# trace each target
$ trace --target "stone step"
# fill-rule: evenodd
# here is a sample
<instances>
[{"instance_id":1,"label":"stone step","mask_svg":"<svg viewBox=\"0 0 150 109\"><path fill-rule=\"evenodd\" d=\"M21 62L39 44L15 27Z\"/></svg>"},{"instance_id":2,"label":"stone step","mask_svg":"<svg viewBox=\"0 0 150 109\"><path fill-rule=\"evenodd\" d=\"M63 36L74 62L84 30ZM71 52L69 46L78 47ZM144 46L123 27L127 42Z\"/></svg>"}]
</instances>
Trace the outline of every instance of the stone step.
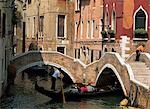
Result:
<instances>
[{"instance_id":1,"label":"stone step","mask_svg":"<svg viewBox=\"0 0 150 109\"><path fill-rule=\"evenodd\" d=\"M136 71L134 70L139 71L150 71L150 69L148 67L142 68L144 67L140 68L133 68L132 66L132 70Z\"/></svg>"},{"instance_id":2,"label":"stone step","mask_svg":"<svg viewBox=\"0 0 150 109\"><path fill-rule=\"evenodd\" d=\"M148 66L144 65L140 64L142 65L131 65L131 67L136 68L148 68Z\"/></svg>"},{"instance_id":3,"label":"stone step","mask_svg":"<svg viewBox=\"0 0 150 109\"><path fill-rule=\"evenodd\" d=\"M137 78L135 79L143 83L147 83L150 84L150 80L149 79L145 80L143 77L143 79L141 78Z\"/></svg>"},{"instance_id":4,"label":"stone step","mask_svg":"<svg viewBox=\"0 0 150 109\"><path fill-rule=\"evenodd\" d=\"M131 67L136 68L147 68L146 64L145 63L143 64L144 63L138 64L134 63L136 64L130 64Z\"/></svg>"},{"instance_id":5,"label":"stone step","mask_svg":"<svg viewBox=\"0 0 150 109\"><path fill-rule=\"evenodd\" d=\"M137 76L134 78L146 81L150 81L150 79L145 77L137 77Z\"/></svg>"},{"instance_id":6,"label":"stone step","mask_svg":"<svg viewBox=\"0 0 150 109\"><path fill-rule=\"evenodd\" d=\"M149 72L150 72L150 69L146 67L147 68L136 68L130 67L132 68L132 72L133 71L146 72L144 71Z\"/></svg>"},{"instance_id":7,"label":"stone step","mask_svg":"<svg viewBox=\"0 0 150 109\"><path fill-rule=\"evenodd\" d=\"M150 76L144 76L138 75L134 77L137 78L142 79L140 78L145 79L149 79L150 77Z\"/></svg>"},{"instance_id":8,"label":"stone step","mask_svg":"<svg viewBox=\"0 0 150 109\"><path fill-rule=\"evenodd\" d=\"M144 62L131 62L133 63L129 63L131 67L136 80L140 81L140 82L145 84L150 85L150 70Z\"/></svg>"},{"instance_id":9,"label":"stone step","mask_svg":"<svg viewBox=\"0 0 150 109\"><path fill-rule=\"evenodd\" d=\"M150 73L148 72L140 72L134 71L133 73L137 75L143 75L141 74L145 75L149 75Z\"/></svg>"},{"instance_id":10,"label":"stone step","mask_svg":"<svg viewBox=\"0 0 150 109\"><path fill-rule=\"evenodd\" d=\"M145 75L141 74L136 74L135 78L136 77L145 77L143 78L147 77L150 78L150 75L148 74L143 74Z\"/></svg>"},{"instance_id":11,"label":"stone step","mask_svg":"<svg viewBox=\"0 0 150 109\"><path fill-rule=\"evenodd\" d=\"M136 80L140 81L140 82L145 84L150 85L150 81L148 80L139 79L137 78Z\"/></svg>"},{"instance_id":12,"label":"stone step","mask_svg":"<svg viewBox=\"0 0 150 109\"><path fill-rule=\"evenodd\" d=\"M136 61L134 62L128 63L131 65L146 65L144 62Z\"/></svg>"},{"instance_id":13,"label":"stone step","mask_svg":"<svg viewBox=\"0 0 150 109\"><path fill-rule=\"evenodd\" d=\"M150 76L142 76L144 75L140 76L142 75L138 75L134 77L138 78L149 79L150 77Z\"/></svg>"},{"instance_id":14,"label":"stone step","mask_svg":"<svg viewBox=\"0 0 150 109\"><path fill-rule=\"evenodd\" d=\"M145 69L132 69L133 73L136 74L150 74L150 70L145 70L147 69L143 70Z\"/></svg>"},{"instance_id":15,"label":"stone step","mask_svg":"<svg viewBox=\"0 0 150 109\"><path fill-rule=\"evenodd\" d=\"M142 76L140 77L150 78L150 74L146 74L140 75L142 74L138 75L140 74L136 74L135 77L139 77Z\"/></svg>"}]
</instances>

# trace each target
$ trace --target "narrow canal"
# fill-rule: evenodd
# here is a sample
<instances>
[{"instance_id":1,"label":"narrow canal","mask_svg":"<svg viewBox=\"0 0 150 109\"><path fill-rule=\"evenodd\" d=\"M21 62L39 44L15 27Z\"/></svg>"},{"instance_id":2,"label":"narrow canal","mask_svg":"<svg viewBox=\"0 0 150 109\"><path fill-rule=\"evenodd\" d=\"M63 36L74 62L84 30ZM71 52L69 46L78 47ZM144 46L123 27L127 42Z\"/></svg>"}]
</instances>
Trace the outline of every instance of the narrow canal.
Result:
<instances>
[{"instance_id":1,"label":"narrow canal","mask_svg":"<svg viewBox=\"0 0 150 109\"><path fill-rule=\"evenodd\" d=\"M122 95L118 94L110 95L103 97L96 98L90 99L84 99L80 101L71 101L67 102L64 104L56 102L52 102L51 99L37 92L34 88L34 83L35 85L34 78L29 78L28 74L23 80L19 75L19 78L16 79L14 85L10 87L10 91L9 89L7 96L3 97L0 102L0 109L119 109L119 103L122 99Z\"/></svg>"}]
</instances>

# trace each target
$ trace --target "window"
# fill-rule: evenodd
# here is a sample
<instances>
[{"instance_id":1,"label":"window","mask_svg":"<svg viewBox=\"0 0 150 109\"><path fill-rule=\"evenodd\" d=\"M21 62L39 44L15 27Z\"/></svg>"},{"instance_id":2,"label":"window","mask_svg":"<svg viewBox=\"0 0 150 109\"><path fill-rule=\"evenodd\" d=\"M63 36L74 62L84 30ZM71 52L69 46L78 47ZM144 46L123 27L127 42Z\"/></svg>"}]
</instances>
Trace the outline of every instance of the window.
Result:
<instances>
[{"instance_id":1,"label":"window","mask_svg":"<svg viewBox=\"0 0 150 109\"><path fill-rule=\"evenodd\" d=\"M30 37L30 18L28 18L27 25L27 29L26 27L27 31L27 37Z\"/></svg>"},{"instance_id":2,"label":"window","mask_svg":"<svg viewBox=\"0 0 150 109\"><path fill-rule=\"evenodd\" d=\"M58 26L57 33L58 37L64 37L65 35L64 36L65 32L65 15L58 15Z\"/></svg>"},{"instance_id":3,"label":"window","mask_svg":"<svg viewBox=\"0 0 150 109\"><path fill-rule=\"evenodd\" d=\"M28 4L31 4L31 1L33 0L28 0Z\"/></svg>"},{"instance_id":4,"label":"window","mask_svg":"<svg viewBox=\"0 0 150 109\"><path fill-rule=\"evenodd\" d=\"M105 30L108 30L109 24L109 18L108 20L109 15L108 14L108 10L105 15Z\"/></svg>"},{"instance_id":5,"label":"window","mask_svg":"<svg viewBox=\"0 0 150 109\"><path fill-rule=\"evenodd\" d=\"M87 37L88 39L91 34L90 23L90 22L89 20L87 23Z\"/></svg>"},{"instance_id":6,"label":"window","mask_svg":"<svg viewBox=\"0 0 150 109\"><path fill-rule=\"evenodd\" d=\"M32 37L35 37L35 16L33 19L33 28Z\"/></svg>"},{"instance_id":7,"label":"window","mask_svg":"<svg viewBox=\"0 0 150 109\"><path fill-rule=\"evenodd\" d=\"M93 5L94 8L96 5L96 0L94 0Z\"/></svg>"},{"instance_id":8,"label":"window","mask_svg":"<svg viewBox=\"0 0 150 109\"><path fill-rule=\"evenodd\" d=\"M74 55L76 59L77 57L77 49L75 49L75 54Z\"/></svg>"},{"instance_id":9,"label":"window","mask_svg":"<svg viewBox=\"0 0 150 109\"><path fill-rule=\"evenodd\" d=\"M39 30L42 34L43 32L44 27L43 29L44 26L44 16L40 16L40 23L39 28L40 26Z\"/></svg>"},{"instance_id":10,"label":"window","mask_svg":"<svg viewBox=\"0 0 150 109\"><path fill-rule=\"evenodd\" d=\"M93 62L93 50L91 50L91 62Z\"/></svg>"},{"instance_id":11,"label":"window","mask_svg":"<svg viewBox=\"0 0 150 109\"><path fill-rule=\"evenodd\" d=\"M91 38L93 38L95 29L95 20L93 20L92 23L91 34Z\"/></svg>"},{"instance_id":12,"label":"window","mask_svg":"<svg viewBox=\"0 0 150 109\"><path fill-rule=\"evenodd\" d=\"M138 29L146 29L146 16L143 10L141 9L136 13L135 18L135 30Z\"/></svg>"},{"instance_id":13,"label":"window","mask_svg":"<svg viewBox=\"0 0 150 109\"><path fill-rule=\"evenodd\" d=\"M5 37L6 29L6 15L7 14L3 13L2 20L2 37Z\"/></svg>"},{"instance_id":14,"label":"window","mask_svg":"<svg viewBox=\"0 0 150 109\"><path fill-rule=\"evenodd\" d=\"M80 59L80 49L78 49L78 59Z\"/></svg>"},{"instance_id":15,"label":"window","mask_svg":"<svg viewBox=\"0 0 150 109\"><path fill-rule=\"evenodd\" d=\"M75 22L75 41L77 38L77 30L78 24L79 23Z\"/></svg>"},{"instance_id":16,"label":"window","mask_svg":"<svg viewBox=\"0 0 150 109\"><path fill-rule=\"evenodd\" d=\"M81 27L81 38L83 35L84 24L82 20Z\"/></svg>"},{"instance_id":17,"label":"window","mask_svg":"<svg viewBox=\"0 0 150 109\"><path fill-rule=\"evenodd\" d=\"M102 54L100 50L99 53L99 59L100 59Z\"/></svg>"},{"instance_id":18,"label":"window","mask_svg":"<svg viewBox=\"0 0 150 109\"><path fill-rule=\"evenodd\" d=\"M80 11L80 0L75 0L75 11Z\"/></svg>"},{"instance_id":19,"label":"window","mask_svg":"<svg viewBox=\"0 0 150 109\"><path fill-rule=\"evenodd\" d=\"M0 12L0 37L2 37L2 33L1 35L2 32L2 30L1 23L2 23L1 20L1 9Z\"/></svg>"},{"instance_id":20,"label":"window","mask_svg":"<svg viewBox=\"0 0 150 109\"><path fill-rule=\"evenodd\" d=\"M114 11L112 13L112 19L111 30L115 30L113 31L116 32L116 15Z\"/></svg>"},{"instance_id":21,"label":"window","mask_svg":"<svg viewBox=\"0 0 150 109\"><path fill-rule=\"evenodd\" d=\"M65 47L57 47L57 51L61 53L65 54Z\"/></svg>"}]
</instances>

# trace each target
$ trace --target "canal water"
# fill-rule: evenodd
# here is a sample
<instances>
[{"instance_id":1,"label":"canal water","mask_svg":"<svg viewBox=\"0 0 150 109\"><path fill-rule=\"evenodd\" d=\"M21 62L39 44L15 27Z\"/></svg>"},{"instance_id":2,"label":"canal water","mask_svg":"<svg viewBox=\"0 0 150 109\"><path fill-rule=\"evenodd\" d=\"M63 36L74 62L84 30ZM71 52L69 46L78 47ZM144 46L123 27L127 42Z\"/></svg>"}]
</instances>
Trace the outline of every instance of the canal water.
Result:
<instances>
[{"instance_id":1,"label":"canal water","mask_svg":"<svg viewBox=\"0 0 150 109\"><path fill-rule=\"evenodd\" d=\"M0 109L119 109L119 102L123 99L121 95L117 94L102 97L90 99L84 99L80 101L69 101L64 104L63 103L53 102L51 99L51 98L45 96L39 93L35 90L34 89L34 85L35 83L33 78L28 78L24 79L20 78L15 80L15 84L14 85L10 87L10 89L7 94L7 96L3 97L0 101Z\"/></svg>"}]
</instances>

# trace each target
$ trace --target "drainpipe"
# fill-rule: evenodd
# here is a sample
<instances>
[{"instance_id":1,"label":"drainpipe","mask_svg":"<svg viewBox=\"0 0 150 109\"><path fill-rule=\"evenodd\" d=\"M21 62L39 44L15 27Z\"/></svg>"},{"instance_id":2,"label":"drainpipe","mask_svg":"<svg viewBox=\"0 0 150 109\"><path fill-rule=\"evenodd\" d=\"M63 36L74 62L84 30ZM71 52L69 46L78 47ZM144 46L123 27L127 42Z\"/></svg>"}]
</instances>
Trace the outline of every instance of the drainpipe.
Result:
<instances>
[{"instance_id":1,"label":"drainpipe","mask_svg":"<svg viewBox=\"0 0 150 109\"><path fill-rule=\"evenodd\" d=\"M104 0L103 1L103 10L102 23L102 32L104 29L104 14L105 16L104 9L105 6L104 5Z\"/></svg>"},{"instance_id":2,"label":"drainpipe","mask_svg":"<svg viewBox=\"0 0 150 109\"><path fill-rule=\"evenodd\" d=\"M104 11L104 6L105 8L104 4L104 0L103 1L103 15L101 20L102 24L102 31L104 31L104 14L105 16ZM104 39L102 35L102 56L104 51L103 49L104 43Z\"/></svg>"},{"instance_id":3,"label":"drainpipe","mask_svg":"<svg viewBox=\"0 0 150 109\"><path fill-rule=\"evenodd\" d=\"M39 39L38 41L39 37L40 27L40 19L39 12L40 4L40 0L38 0L37 9L37 15L38 21L37 28L37 32L36 36L37 40L37 50L38 48L39 43L38 45L39 41Z\"/></svg>"},{"instance_id":4,"label":"drainpipe","mask_svg":"<svg viewBox=\"0 0 150 109\"><path fill-rule=\"evenodd\" d=\"M26 26L24 21L23 23L23 34L22 47L22 51L24 54L25 50L25 41L26 43L25 38L25 28Z\"/></svg>"}]
</instances>

